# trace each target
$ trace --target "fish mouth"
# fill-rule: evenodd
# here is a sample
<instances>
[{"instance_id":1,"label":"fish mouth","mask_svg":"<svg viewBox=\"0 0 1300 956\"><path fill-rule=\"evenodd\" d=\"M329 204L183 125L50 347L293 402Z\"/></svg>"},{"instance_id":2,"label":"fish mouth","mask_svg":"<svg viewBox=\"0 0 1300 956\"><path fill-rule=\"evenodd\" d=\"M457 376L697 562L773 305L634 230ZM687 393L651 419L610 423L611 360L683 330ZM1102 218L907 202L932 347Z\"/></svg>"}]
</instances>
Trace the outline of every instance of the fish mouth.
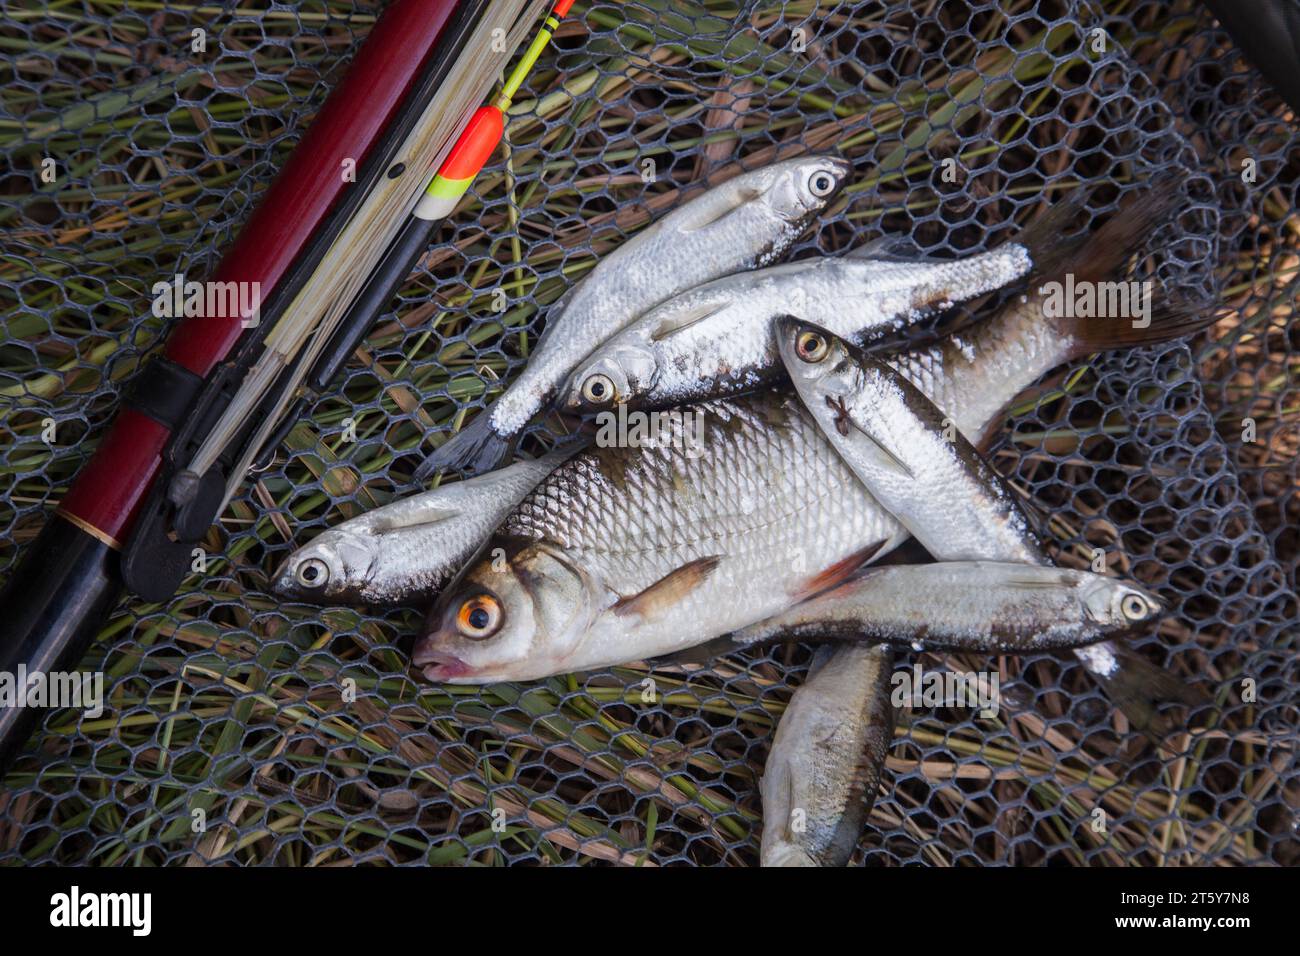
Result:
<instances>
[{"instance_id":1,"label":"fish mouth","mask_svg":"<svg viewBox=\"0 0 1300 956\"><path fill-rule=\"evenodd\" d=\"M471 667L458 657L421 645L416 647L412 656L412 663L429 681L437 683L448 682L468 676L472 673Z\"/></svg>"}]
</instances>

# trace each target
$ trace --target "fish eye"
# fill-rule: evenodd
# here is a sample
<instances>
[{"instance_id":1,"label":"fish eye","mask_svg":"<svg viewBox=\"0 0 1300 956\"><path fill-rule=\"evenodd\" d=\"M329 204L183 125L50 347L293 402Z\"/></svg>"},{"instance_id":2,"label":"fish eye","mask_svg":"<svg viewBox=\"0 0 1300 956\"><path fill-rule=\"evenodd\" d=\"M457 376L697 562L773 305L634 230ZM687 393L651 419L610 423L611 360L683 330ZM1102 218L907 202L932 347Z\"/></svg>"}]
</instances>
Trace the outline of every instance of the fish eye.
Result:
<instances>
[{"instance_id":1,"label":"fish eye","mask_svg":"<svg viewBox=\"0 0 1300 956\"><path fill-rule=\"evenodd\" d=\"M1147 617L1150 609L1147 601L1141 595L1131 593L1124 596L1121 602L1121 612L1126 619L1132 621L1140 621Z\"/></svg>"},{"instance_id":2,"label":"fish eye","mask_svg":"<svg viewBox=\"0 0 1300 956\"><path fill-rule=\"evenodd\" d=\"M488 595L478 595L463 602L456 615L457 629L464 637L475 640L481 640L491 636L500 626L503 616L500 604L495 597Z\"/></svg>"},{"instance_id":3,"label":"fish eye","mask_svg":"<svg viewBox=\"0 0 1300 956\"><path fill-rule=\"evenodd\" d=\"M303 562L296 571L296 578L301 585L310 588L322 587L329 579L329 568L324 562L314 557Z\"/></svg>"},{"instance_id":4,"label":"fish eye","mask_svg":"<svg viewBox=\"0 0 1300 956\"><path fill-rule=\"evenodd\" d=\"M826 338L815 332L809 331L800 332L796 340L796 352L801 359L810 363L816 363L822 361L828 353L829 349Z\"/></svg>"},{"instance_id":5,"label":"fish eye","mask_svg":"<svg viewBox=\"0 0 1300 956\"><path fill-rule=\"evenodd\" d=\"M824 170L818 170L813 172L808 181L808 188L812 195L818 198L824 198L832 193L836 186L836 179L831 173Z\"/></svg>"},{"instance_id":6,"label":"fish eye","mask_svg":"<svg viewBox=\"0 0 1300 956\"><path fill-rule=\"evenodd\" d=\"M615 391L614 383L607 375L597 373L590 376L584 381L582 388L582 395L585 400L594 404L604 404L613 398Z\"/></svg>"}]
</instances>

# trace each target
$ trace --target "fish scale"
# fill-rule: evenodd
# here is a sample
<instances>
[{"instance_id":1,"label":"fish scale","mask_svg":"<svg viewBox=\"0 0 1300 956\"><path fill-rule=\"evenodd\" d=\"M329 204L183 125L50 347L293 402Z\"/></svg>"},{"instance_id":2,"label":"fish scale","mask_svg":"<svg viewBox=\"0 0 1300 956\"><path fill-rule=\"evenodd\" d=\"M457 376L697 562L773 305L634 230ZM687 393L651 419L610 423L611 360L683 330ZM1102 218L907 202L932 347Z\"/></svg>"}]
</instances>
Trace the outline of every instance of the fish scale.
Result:
<instances>
[{"instance_id":1,"label":"fish scale","mask_svg":"<svg viewBox=\"0 0 1300 956\"><path fill-rule=\"evenodd\" d=\"M783 611L817 574L877 544L882 557L909 534L861 485L796 397L770 390L694 406L706 418L702 445L690 454L676 447L592 448L565 463L522 500L502 526L501 538L533 542L510 560L516 570L544 567L553 582L533 596L535 615L577 624L563 633L533 634L518 640L518 659L476 663L495 658L493 641L460 643L441 621L463 591L446 592L431 616L432 632L423 646L443 654L444 645L475 671L463 679L527 679L669 654L695 646ZM1034 334L1042 319L1030 307L1011 307L969 336L896 356L888 362L947 407L959 431L978 434L1007 402L1045 371L1069 357L1072 343L1064 336ZM618 600L634 597L686 563L721 554L717 568L677 600L647 618L620 616L611 606ZM465 586L497 591L503 581L483 562L470 570ZM556 585L552 559L538 554L538 545L557 549L575 582ZM1019 329L1031 347L1006 351L1004 343ZM735 505L747 498L759 504L748 516ZM674 467L682 483L670 480Z\"/></svg>"},{"instance_id":2,"label":"fish scale","mask_svg":"<svg viewBox=\"0 0 1300 956\"><path fill-rule=\"evenodd\" d=\"M633 595L690 561L722 554L722 562L706 582L663 615L638 624L619 619L591 638L614 663L626 658L626 640L652 639L655 655L688 646L715 632L720 593L743 593L745 600L731 600L726 620L752 621L784 606L819 570L899 531L899 525L877 507L792 396L772 392L707 405L703 454L692 460L679 449L595 449L563 466L524 499L504 524L503 534L561 547L573 561L619 596ZM646 507L653 501L672 502L670 507ZM698 630L707 619L709 632Z\"/></svg>"},{"instance_id":3,"label":"fish scale","mask_svg":"<svg viewBox=\"0 0 1300 956\"><path fill-rule=\"evenodd\" d=\"M873 550L881 557L908 536L904 527L867 492L796 397L768 391L695 405L683 411L705 415L699 447L593 448L562 466L529 495L504 525L504 543L515 542L507 568L498 573L481 560L437 604L412 658L429 679L462 682L535 679L669 654L703 644L784 610L814 586L830 586ZM894 357L889 363L949 415L958 432L978 436L997 421L1003 407L1040 376L1064 361L1102 349L1127 347L1186 335L1213 320L1202 302L1176 300L1159 307L1146 325L1046 315L1044 292L1012 302L972 332ZM1108 223L1085 244L1067 243L1047 274L1107 275L1123 264L1174 200L1168 191L1155 191ZM1148 664L1146 671L1120 688L1133 699L1159 672ZM543 502L562 487L576 507L551 511ZM1104 680L1117 674L1094 663L1088 668Z\"/></svg>"}]
</instances>

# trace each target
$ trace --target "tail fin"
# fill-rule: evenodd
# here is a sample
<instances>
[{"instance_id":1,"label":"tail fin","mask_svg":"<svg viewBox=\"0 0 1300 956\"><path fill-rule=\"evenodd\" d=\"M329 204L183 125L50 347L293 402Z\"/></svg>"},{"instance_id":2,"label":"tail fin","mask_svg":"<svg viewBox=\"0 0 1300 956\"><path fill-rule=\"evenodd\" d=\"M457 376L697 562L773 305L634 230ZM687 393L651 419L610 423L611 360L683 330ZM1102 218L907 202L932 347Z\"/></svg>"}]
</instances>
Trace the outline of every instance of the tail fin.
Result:
<instances>
[{"instance_id":1,"label":"tail fin","mask_svg":"<svg viewBox=\"0 0 1300 956\"><path fill-rule=\"evenodd\" d=\"M1207 699L1202 693L1167 671L1126 650L1116 650L1120 668L1107 676L1091 670L1109 700L1125 714L1132 726L1139 731L1160 738L1172 730L1172 723L1158 708L1159 703L1179 703L1194 707L1206 703Z\"/></svg>"},{"instance_id":2,"label":"tail fin","mask_svg":"<svg viewBox=\"0 0 1300 956\"><path fill-rule=\"evenodd\" d=\"M512 445L512 438L499 436L491 427L490 417L486 410L481 412L464 428L441 446L415 470L415 481L424 482L440 471L451 470L464 472L471 476L490 471L498 465L509 455Z\"/></svg>"},{"instance_id":3,"label":"tail fin","mask_svg":"<svg viewBox=\"0 0 1300 956\"><path fill-rule=\"evenodd\" d=\"M1103 290L1095 284L1120 279L1130 259L1141 250L1147 238L1181 207L1183 200L1173 176L1155 180L1143 194L1120 209L1095 234L1061 238L1083 206L1084 197L1080 194L1056 206L1028 226L1017 241L1029 247L1035 266L1029 285L1038 295L1050 298L1053 293L1042 288L1045 284L1054 283L1059 304L1068 308L1044 309L1053 324L1070 343L1070 359L1100 351L1131 348L1182 338L1215 322L1215 300L1173 296L1155 303L1153 285L1121 283ZM1092 309L1074 309L1069 290L1082 290L1089 285L1094 296ZM1121 299L1128 315L1108 306L1119 306ZM1076 311L1090 312L1087 317L1075 316ZM1105 295L1108 307L1102 308L1101 296ZM1139 304L1146 314L1138 315Z\"/></svg>"},{"instance_id":4,"label":"tail fin","mask_svg":"<svg viewBox=\"0 0 1300 956\"><path fill-rule=\"evenodd\" d=\"M1087 232L1076 229L1072 235L1069 228L1086 208L1087 192L1080 188L1030 221L1012 240L1029 250L1033 268L1028 281L1035 284L1039 281L1046 281L1068 271L1088 240Z\"/></svg>"},{"instance_id":5,"label":"tail fin","mask_svg":"<svg viewBox=\"0 0 1300 956\"><path fill-rule=\"evenodd\" d=\"M1069 359L1073 360L1099 351L1134 348L1187 337L1209 326L1217 320L1215 300L1209 298L1193 299L1176 296L1163 302L1152 304L1149 317L1139 325L1126 318L1056 318L1052 319L1070 339Z\"/></svg>"}]
</instances>

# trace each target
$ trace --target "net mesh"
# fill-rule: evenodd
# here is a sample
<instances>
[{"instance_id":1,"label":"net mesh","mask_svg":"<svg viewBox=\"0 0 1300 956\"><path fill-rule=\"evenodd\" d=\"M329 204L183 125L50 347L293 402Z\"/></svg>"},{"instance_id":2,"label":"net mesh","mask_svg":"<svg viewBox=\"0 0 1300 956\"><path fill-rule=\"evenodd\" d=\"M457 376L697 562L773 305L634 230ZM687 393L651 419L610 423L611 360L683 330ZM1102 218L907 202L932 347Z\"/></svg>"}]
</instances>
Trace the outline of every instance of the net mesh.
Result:
<instances>
[{"instance_id":1,"label":"net mesh","mask_svg":"<svg viewBox=\"0 0 1300 956\"><path fill-rule=\"evenodd\" d=\"M292 431L275 462L244 486L204 543L210 561L165 608L123 598L82 668L106 673L106 712L51 711L0 789L0 861L126 864L552 863L755 864L762 811L756 786L781 709L804 676L809 650L789 644L693 671L640 664L520 685L434 687L414 682L406 667L417 611L368 612L285 603L268 592L268 577L291 549L322 529L411 491L410 474L438 440L523 365L550 303L645 222L697 193L683 187L792 153L835 149L855 161L854 185L792 254L836 253L889 232L908 235L940 257L996 245L1048 198L1087 188L1090 215L1103 216L1157 172L1176 174L1188 211L1150 240L1165 288L1202 289L1229 309L1215 328L1191 341L1099 358L1052 372L1022 398L991 457L1045 517L1060 562L1086 568L1099 548L1110 566L1156 588L1173 612L1137 650L1206 693L1210 702L1156 743L1127 727L1071 656L912 655L929 669L999 669L1005 706L992 720L965 709L906 708L855 863L1114 865L1295 863L1300 806L1296 767L1297 333L1296 195L1300 155L1292 114L1198 4L1141 2L696 3L638 0L580 5L521 94L507 133L511 154L488 168L343 376ZM145 307L154 281L209 273L374 21L373 4L326 1L220 15L189 5L32 4L0 18L5 252L0 262L4 488L0 572L11 567L103 433L127 377L167 330Z\"/></svg>"}]
</instances>

